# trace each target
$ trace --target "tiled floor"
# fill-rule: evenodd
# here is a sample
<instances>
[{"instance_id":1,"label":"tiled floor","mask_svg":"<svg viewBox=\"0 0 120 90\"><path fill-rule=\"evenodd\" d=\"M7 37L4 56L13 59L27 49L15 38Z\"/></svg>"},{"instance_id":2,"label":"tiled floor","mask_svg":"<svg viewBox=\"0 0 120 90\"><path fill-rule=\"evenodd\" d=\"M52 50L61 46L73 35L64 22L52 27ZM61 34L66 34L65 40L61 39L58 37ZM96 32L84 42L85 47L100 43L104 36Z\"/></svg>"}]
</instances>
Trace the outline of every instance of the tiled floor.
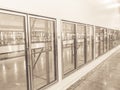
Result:
<instances>
[{"instance_id":1,"label":"tiled floor","mask_svg":"<svg viewBox=\"0 0 120 90\"><path fill-rule=\"evenodd\" d=\"M85 77L84 80L80 80L78 81L69 88L68 90L120 90L120 50L118 51L114 54L114 55L110 57L98 66L97 69L96 69Z\"/></svg>"}]
</instances>

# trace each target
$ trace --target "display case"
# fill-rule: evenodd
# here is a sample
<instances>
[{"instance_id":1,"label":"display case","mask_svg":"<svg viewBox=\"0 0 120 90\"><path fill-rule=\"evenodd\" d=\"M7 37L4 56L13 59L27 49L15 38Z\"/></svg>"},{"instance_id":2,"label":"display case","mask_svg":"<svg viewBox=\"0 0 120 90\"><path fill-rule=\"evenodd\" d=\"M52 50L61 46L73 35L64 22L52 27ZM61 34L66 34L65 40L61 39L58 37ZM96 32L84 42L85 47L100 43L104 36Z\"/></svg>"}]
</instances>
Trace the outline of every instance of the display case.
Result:
<instances>
[{"instance_id":1,"label":"display case","mask_svg":"<svg viewBox=\"0 0 120 90\"><path fill-rule=\"evenodd\" d=\"M113 37L113 33L114 33L113 29L110 29L110 49L114 48L113 47L113 41L114 41Z\"/></svg>"},{"instance_id":2,"label":"display case","mask_svg":"<svg viewBox=\"0 0 120 90\"><path fill-rule=\"evenodd\" d=\"M0 33L0 46L1 46L3 42L3 38L2 40L3 36L1 31Z\"/></svg>"},{"instance_id":3,"label":"display case","mask_svg":"<svg viewBox=\"0 0 120 90\"><path fill-rule=\"evenodd\" d=\"M114 40L113 46L116 47L117 45L117 30L114 30L114 36L113 34Z\"/></svg>"},{"instance_id":4,"label":"display case","mask_svg":"<svg viewBox=\"0 0 120 90\"><path fill-rule=\"evenodd\" d=\"M95 56L96 58L100 56L100 27L96 26L95 29Z\"/></svg>"},{"instance_id":5,"label":"display case","mask_svg":"<svg viewBox=\"0 0 120 90\"><path fill-rule=\"evenodd\" d=\"M100 54L101 56L104 52L104 28L100 28Z\"/></svg>"},{"instance_id":6,"label":"display case","mask_svg":"<svg viewBox=\"0 0 120 90\"><path fill-rule=\"evenodd\" d=\"M120 45L120 31L118 29L117 32L117 44Z\"/></svg>"},{"instance_id":7,"label":"display case","mask_svg":"<svg viewBox=\"0 0 120 90\"><path fill-rule=\"evenodd\" d=\"M84 24L77 24L76 31L76 57L77 67L81 67L84 63L85 65L85 35L86 25Z\"/></svg>"},{"instance_id":8,"label":"display case","mask_svg":"<svg viewBox=\"0 0 120 90\"><path fill-rule=\"evenodd\" d=\"M113 47L112 48L116 47L115 46L116 40L115 42L116 33L115 35L115 30L113 30L112 33L112 37Z\"/></svg>"},{"instance_id":9,"label":"display case","mask_svg":"<svg viewBox=\"0 0 120 90\"><path fill-rule=\"evenodd\" d=\"M31 54L33 66L32 65L33 72L32 76L33 78L32 82L33 80L34 89L36 90L41 88L51 83L56 81L57 79L57 74L56 76L57 70L56 72L57 64L56 57L57 53L55 49L55 22L54 20L44 19L40 17L32 16L32 14L29 18L30 22L31 40Z\"/></svg>"},{"instance_id":10,"label":"display case","mask_svg":"<svg viewBox=\"0 0 120 90\"><path fill-rule=\"evenodd\" d=\"M23 14L15 13L7 11L6 12L1 10L0 11L0 90L10 90L8 89L15 90L19 90L17 89L23 90L27 90L27 85L26 68L26 62L25 45L25 16Z\"/></svg>"},{"instance_id":11,"label":"display case","mask_svg":"<svg viewBox=\"0 0 120 90\"><path fill-rule=\"evenodd\" d=\"M62 64L63 68L63 75L67 75L65 74L69 73L75 69L75 24L74 24L70 22L62 21L62 29L63 27L62 32L62 62L63 66Z\"/></svg>"},{"instance_id":12,"label":"display case","mask_svg":"<svg viewBox=\"0 0 120 90\"><path fill-rule=\"evenodd\" d=\"M108 29L104 28L104 53L107 52L107 30Z\"/></svg>"},{"instance_id":13,"label":"display case","mask_svg":"<svg viewBox=\"0 0 120 90\"><path fill-rule=\"evenodd\" d=\"M86 50L86 62L88 62L92 60L93 60L93 50L94 46L93 48L94 42L94 30L92 25L86 25L86 48L85 46Z\"/></svg>"},{"instance_id":14,"label":"display case","mask_svg":"<svg viewBox=\"0 0 120 90\"><path fill-rule=\"evenodd\" d=\"M43 90L47 87L50 86L58 81L58 78L63 79L72 73L78 70L88 63L94 59L94 57L97 58L102 55L106 52L120 45L120 31L118 30L110 29L98 26L96 26L75 22L64 20L58 21L61 26L61 30L59 31L56 30L56 20L55 18L45 17L37 15L19 12L8 10L1 10L0 8L0 90ZM59 49L57 47L57 39L59 44L61 39L61 45ZM59 57L57 56L57 52L60 52ZM57 32L61 32L61 35L57 33ZM59 64L57 58L61 58L59 59ZM59 75L58 76L59 69L60 71ZM58 66L58 65L62 65L63 66Z\"/></svg>"},{"instance_id":15,"label":"display case","mask_svg":"<svg viewBox=\"0 0 120 90\"><path fill-rule=\"evenodd\" d=\"M111 50L110 49L110 29L107 29L107 51Z\"/></svg>"},{"instance_id":16,"label":"display case","mask_svg":"<svg viewBox=\"0 0 120 90\"><path fill-rule=\"evenodd\" d=\"M118 30L117 40L118 44L119 46L120 44L120 31Z\"/></svg>"},{"instance_id":17,"label":"display case","mask_svg":"<svg viewBox=\"0 0 120 90\"><path fill-rule=\"evenodd\" d=\"M118 40L119 35L119 31L117 29L116 32L116 46L120 45L119 44L119 38Z\"/></svg>"}]
</instances>

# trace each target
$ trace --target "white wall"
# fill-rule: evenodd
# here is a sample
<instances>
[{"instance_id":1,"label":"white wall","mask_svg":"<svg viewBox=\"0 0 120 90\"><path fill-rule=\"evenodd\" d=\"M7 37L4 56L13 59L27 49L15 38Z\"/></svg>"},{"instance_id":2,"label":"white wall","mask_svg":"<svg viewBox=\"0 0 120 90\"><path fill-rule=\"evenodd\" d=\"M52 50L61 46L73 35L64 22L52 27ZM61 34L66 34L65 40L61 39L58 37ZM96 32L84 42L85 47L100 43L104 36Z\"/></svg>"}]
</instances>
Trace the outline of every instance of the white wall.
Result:
<instances>
[{"instance_id":1,"label":"white wall","mask_svg":"<svg viewBox=\"0 0 120 90\"><path fill-rule=\"evenodd\" d=\"M104 26L112 28L116 28L118 29L120 27L119 22L120 24L120 19L119 12L117 8L107 8L111 6L110 5L115 3L117 1L113 0L80 0L0 0L0 7L2 8L6 8L15 10L20 11L31 13L38 14L40 15L53 17L61 19L66 19L68 20L81 22L91 24L100 26ZM109 2L112 1L114 2Z\"/></svg>"}]
</instances>

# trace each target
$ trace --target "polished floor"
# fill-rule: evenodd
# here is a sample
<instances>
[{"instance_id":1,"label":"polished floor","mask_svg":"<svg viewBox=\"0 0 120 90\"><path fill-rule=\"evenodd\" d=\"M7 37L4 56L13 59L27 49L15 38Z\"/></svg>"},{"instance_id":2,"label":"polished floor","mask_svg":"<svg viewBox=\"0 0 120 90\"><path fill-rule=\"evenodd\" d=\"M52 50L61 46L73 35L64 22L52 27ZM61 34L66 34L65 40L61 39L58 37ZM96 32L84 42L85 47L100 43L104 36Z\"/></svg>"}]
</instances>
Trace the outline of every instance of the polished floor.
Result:
<instances>
[{"instance_id":1,"label":"polished floor","mask_svg":"<svg viewBox=\"0 0 120 90\"><path fill-rule=\"evenodd\" d=\"M78 81L69 88L67 89L70 90L120 90L120 50L119 50L110 57L102 63L99 65L92 71L87 75L80 80Z\"/></svg>"},{"instance_id":2,"label":"polished floor","mask_svg":"<svg viewBox=\"0 0 120 90\"><path fill-rule=\"evenodd\" d=\"M4 60L0 61L0 90L26 90L26 77L25 68L26 70L25 66L25 62L24 57L20 57L18 58L13 58L15 59L11 58L13 59Z\"/></svg>"},{"instance_id":3,"label":"polished floor","mask_svg":"<svg viewBox=\"0 0 120 90\"><path fill-rule=\"evenodd\" d=\"M0 61L0 90L27 90L27 84L26 75L25 56L16 57L8 59L5 59L3 60L3 56L1 57L0 58L0 59L2 58L2 60L1 60ZM45 59L43 62L43 59L40 59L44 57L41 56L41 57L38 62L37 61L36 65L33 70L33 75L34 89L37 90L37 89L42 87L46 85L50 82L53 82L55 79L54 75L55 69L54 71L54 67L53 63L54 65L53 59L50 59L49 62L50 66L49 64L49 71L51 72L47 73L46 68L46 64ZM4 56L4 57L8 57L9 56ZM48 78L49 76L49 80L48 82Z\"/></svg>"}]
</instances>

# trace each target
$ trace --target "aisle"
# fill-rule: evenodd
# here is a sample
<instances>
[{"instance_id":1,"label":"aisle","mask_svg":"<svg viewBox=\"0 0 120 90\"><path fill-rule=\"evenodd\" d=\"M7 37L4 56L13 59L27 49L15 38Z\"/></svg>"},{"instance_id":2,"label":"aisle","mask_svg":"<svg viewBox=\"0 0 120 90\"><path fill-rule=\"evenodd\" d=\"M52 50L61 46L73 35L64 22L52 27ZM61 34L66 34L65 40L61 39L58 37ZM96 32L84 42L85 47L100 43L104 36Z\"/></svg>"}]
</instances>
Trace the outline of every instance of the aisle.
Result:
<instances>
[{"instance_id":1,"label":"aisle","mask_svg":"<svg viewBox=\"0 0 120 90\"><path fill-rule=\"evenodd\" d=\"M95 71L88 75L87 76L87 77L80 81L79 81L70 87L68 90L120 90L120 50L118 51L113 55L106 60L97 67L97 69L95 69Z\"/></svg>"}]
</instances>

